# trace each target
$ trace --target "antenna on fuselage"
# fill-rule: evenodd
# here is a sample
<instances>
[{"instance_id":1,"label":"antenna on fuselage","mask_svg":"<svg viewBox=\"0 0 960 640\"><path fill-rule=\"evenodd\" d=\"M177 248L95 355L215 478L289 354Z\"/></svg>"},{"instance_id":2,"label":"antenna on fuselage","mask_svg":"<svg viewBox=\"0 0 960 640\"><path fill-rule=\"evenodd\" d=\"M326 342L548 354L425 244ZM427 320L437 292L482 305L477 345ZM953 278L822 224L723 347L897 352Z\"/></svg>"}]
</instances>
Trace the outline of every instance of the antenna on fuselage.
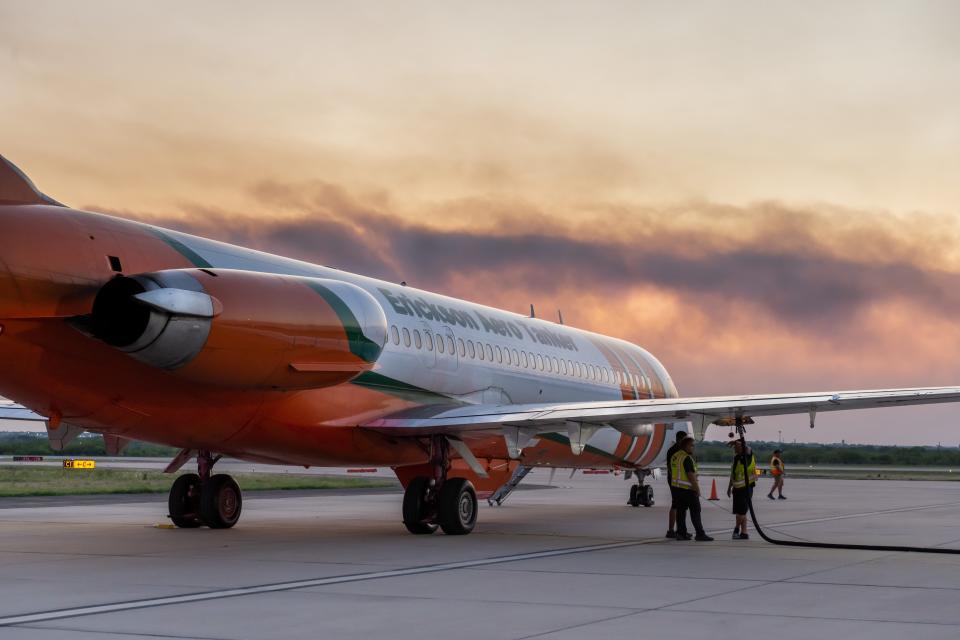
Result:
<instances>
[{"instance_id":1,"label":"antenna on fuselage","mask_svg":"<svg viewBox=\"0 0 960 640\"><path fill-rule=\"evenodd\" d=\"M562 314L562 310L558 309L558 313L559 323L560 325L564 325L564 322Z\"/></svg>"},{"instance_id":2,"label":"antenna on fuselage","mask_svg":"<svg viewBox=\"0 0 960 640\"><path fill-rule=\"evenodd\" d=\"M535 312L534 305L532 302L530 305L530 318L536 318Z\"/></svg>"}]
</instances>

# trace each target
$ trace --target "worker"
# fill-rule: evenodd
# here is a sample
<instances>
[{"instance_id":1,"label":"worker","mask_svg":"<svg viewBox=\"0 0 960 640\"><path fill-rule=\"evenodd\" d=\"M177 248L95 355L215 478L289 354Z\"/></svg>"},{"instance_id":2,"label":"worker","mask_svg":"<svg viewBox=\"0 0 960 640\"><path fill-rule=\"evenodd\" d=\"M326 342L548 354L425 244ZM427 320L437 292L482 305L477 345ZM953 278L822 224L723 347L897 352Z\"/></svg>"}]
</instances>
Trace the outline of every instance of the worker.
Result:
<instances>
[{"instance_id":1,"label":"worker","mask_svg":"<svg viewBox=\"0 0 960 640\"><path fill-rule=\"evenodd\" d=\"M782 457L782 451L778 449L773 452L770 464L770 469L773 476L774 482L773 486L768 494L768 499L775 500L773 495L774 491L778 491L778 497L781 501L788 499L783 494L783 487L784 483L785 469Z\"/></svg>"},{"instance_id":2,"label":"worker","mask_svg":"<svg viewBox=\"0 0 960 640\"><path fill-rule=\"evenodd\" d=\"M680 448L671 458L671 486L676 488L678 504L676 526L676 540L690 540L691 537L686 528L686 515L689 510L696 533L695 540L700 541L710 541L714 540L705 531L702 525L700 503L700 489L698 481L697 465L693 455L695 444L694 438L687 436L681 442Z\"/></svg>"},{"instance_id":3,"label":"worker","mask_svg":"<svg viewBox=\"0 0 960 640\"><path fill-rule=\"evenodd\" d=\"M668 519L668 530L665 537L671 539L676 537L675 528L678 504L676 494L676 490L672 483L672 466L670 463L672 456L679 450L681 441L688 435L683 431L678 431L676 435L675 442L667 451L666 458L667 480L671 495L671 504Z\"/></svg>"},{"instance_id":4,"label":"worker","mask_svg":"<svg viewBox=\"0 0 960 640\"><path fill-rule=\"evenodd\" d=\"M745 452L743 444L739 439L732 442L734 455L727 492L727 496L733 498L732 512L735 516L735 525L732 536L734 540L741 540L750 539L747 530L747 514L749 502L752 498L753 490L756 480L756 459L751 449L747 447Z\"/></svg>"}]
</instances>

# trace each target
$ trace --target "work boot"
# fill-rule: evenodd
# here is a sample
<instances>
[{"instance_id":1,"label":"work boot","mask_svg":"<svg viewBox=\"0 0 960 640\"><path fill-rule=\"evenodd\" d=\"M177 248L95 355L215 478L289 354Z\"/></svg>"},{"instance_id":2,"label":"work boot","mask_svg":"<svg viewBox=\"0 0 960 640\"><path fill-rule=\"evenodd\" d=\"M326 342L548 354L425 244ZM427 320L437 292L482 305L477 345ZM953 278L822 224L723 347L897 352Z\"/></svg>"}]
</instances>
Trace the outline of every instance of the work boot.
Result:
<instances>
[{"instance_id":1,"label":"work boot","mask_svg":"<svg viewBox=\"0 0 960 640\"><path fill-rule=\"evenodd\" d=\"M678 536L677 535L676 532L672 530L668 530L665 535L665 538L674 539Z\"/></svg>"},{"instance_id":2,"label":"work boot","mask_svg":"<svg viewBox=\"0 0 960 640\"><path fill-rule=\"evenodd\" d=\"M714 538L704 533L700 534L697 534L695 538L696 541L714 541Z\"/></svg>"},{"instance_id":3,"label":"work boot","mask_svg":"<svg viewBox=\"0 0 960 640\"><path fill-rule=\"evenodd\" d=\"M787 499L786 496L782 495L779 495L778 499L781 500L785 500Z\"/></svg>"},{"instance_id":4,"label":"work boot","mask_svg":"<svg viewBox=\"0 0 960 640\"><path fill-rule=\"evenodd\" d=\"M691 540L693 536L691 534L687 533L677 533L675 539L678 540L687 541Z\"/></svg>"},{"instance_id":5,"label":"work boot","mask_svg":"<svg viewBox=\"0 0 960 640\"><path fill-rule=\"evenodd\" d=\"M749 535L745 533L741 533L740 535L739 533L738 539L745 540L749 539Z\"/></svg>"},{"instance_id":6,"label":"work boot","mask_svg":"<svg viewBox=\"0 0 960 640\"><path fill-rule=\"evenodd\" d=\"M733 540L737 540L740 539L740 535L741 535L738 530L734 530L732 534L732 538Z\"/></svg>"},{"instance_id":7,"label":"work boot","mask_svg":"<svg viewBox=\"0 0 960 640\"><path fill-rule=\"evenodd\" d=\"M772 493L767 495L768 499L773 500L775 500L774 495L773 497Z\"/></svg>"}]
</instances>

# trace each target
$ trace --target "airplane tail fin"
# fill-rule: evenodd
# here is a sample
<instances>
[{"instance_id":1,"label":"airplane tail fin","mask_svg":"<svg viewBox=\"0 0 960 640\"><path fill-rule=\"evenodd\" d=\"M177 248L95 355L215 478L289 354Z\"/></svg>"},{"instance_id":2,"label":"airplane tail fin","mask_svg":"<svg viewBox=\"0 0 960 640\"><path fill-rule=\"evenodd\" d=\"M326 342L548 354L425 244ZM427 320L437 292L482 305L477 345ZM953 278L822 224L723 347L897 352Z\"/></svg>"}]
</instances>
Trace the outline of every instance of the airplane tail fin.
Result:
<instances>
[{"instance_id":1,"label":"airplane tail fin","mask_svg":"<svg viewBox=\"0 0 960 640\"><path fill-rule=\"evenodd\" d=\"M0 154L0 205L21 204L49 204L59 206L63 206L62 204L40 192L30 179L15 165Z\"/></svg>"}]
</instances>

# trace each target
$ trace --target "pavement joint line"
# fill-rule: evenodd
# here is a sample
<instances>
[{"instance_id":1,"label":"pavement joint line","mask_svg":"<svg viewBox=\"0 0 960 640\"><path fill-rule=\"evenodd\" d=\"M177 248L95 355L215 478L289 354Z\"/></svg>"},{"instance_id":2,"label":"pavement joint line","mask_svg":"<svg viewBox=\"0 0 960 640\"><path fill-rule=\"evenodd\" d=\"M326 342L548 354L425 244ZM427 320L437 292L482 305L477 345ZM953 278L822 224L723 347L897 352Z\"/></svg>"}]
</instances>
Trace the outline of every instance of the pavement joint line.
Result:
<instances>
[{"instance_id":1,"label":"pavement joint line","mask_svg":"<svg viewBox=\"0 0 960 640\"><path fill-rule=\"evenodd\" d=\"M79 634L89 634L98 636L111 635L150 638L161 638L179 640L223 640L222 637L185 635L172 635L169 633L158 633L102 630L87 630L70 627L51 625L32 624L19 626L20 629L24 629L38 631L64 631L69 632L73 638Z\"/></svg>"},{"instance_id":2,"label":"pavement joint line","mask_svg":"<svg viewBox=\"0 0 960 640\"><path fill-rule=\"evenodd\" d=\"M587 627L594 624L598 624L620 619L644 613L647 609L630 612L601 619L573 624L530 635L522 636L514 640L528 640L575 629Z\"/></svg>"},{"instance_id":3,"label":"pavement joint line","mask_svg":"<svg viewBox=\"0 0 960 640\"><path fill-rule=\"evenodd\" d=\"M371 572L233 588L154 598L148 598L96 605L91 605L0 617L0 627L115 612L267 593L287 591L310 587L322 586L470 568L504 563L592 552L666 542L665 538L647 538L531 552L486 558ZM778 523L770 526L786 526L806 524L900 512L954 506L960 502L891 509ZM785 580L759 581L764 584L773 584ZM731 592L757 588L754 584ZM719 533L729 528L710 530L710 533ZM704 598L697 598L686 602L694 602Z\"/></svg>"},{"instance_id":4,"label":"pavement joint line","mask_svg":"<svg viewBox=\"0 0 960 640\"><path fill-rule=\"evenodd\" d=\"M914 625L918 624L942 627L960 628L960 624L953 622L942 622L919 620L899 620L876 618L858 618L831 616L776 613L757 611L752 611L748 613L741 612L733 615L756 616L810 620L861 622L868 622L888 624L895 624ZM677 610L664 608L655 610L667 613L678 613L688 615L692 613L705 613L709 614L728 613L733 613L702 609L689 609ZM648 612L644 611L631 615L641 615Z\"/></svg>"},{"instance_id":5,"label":"pavement joint line","mask_svg":"<svg viewBox=\"0 0 960 640\"><path fill-rule=\"evenodd\" d=\"M240 587L172 596L140 599L106 604L85 606L0 617L0 627L129 610L267 593L387 578L438 572L530 559L535 559L642 545L661 541L657 539L623 541L568 548L548 550L488 558L444 563L414 567L329 577L291 581L254 586Z\"/></svg>"}]
</instances>

